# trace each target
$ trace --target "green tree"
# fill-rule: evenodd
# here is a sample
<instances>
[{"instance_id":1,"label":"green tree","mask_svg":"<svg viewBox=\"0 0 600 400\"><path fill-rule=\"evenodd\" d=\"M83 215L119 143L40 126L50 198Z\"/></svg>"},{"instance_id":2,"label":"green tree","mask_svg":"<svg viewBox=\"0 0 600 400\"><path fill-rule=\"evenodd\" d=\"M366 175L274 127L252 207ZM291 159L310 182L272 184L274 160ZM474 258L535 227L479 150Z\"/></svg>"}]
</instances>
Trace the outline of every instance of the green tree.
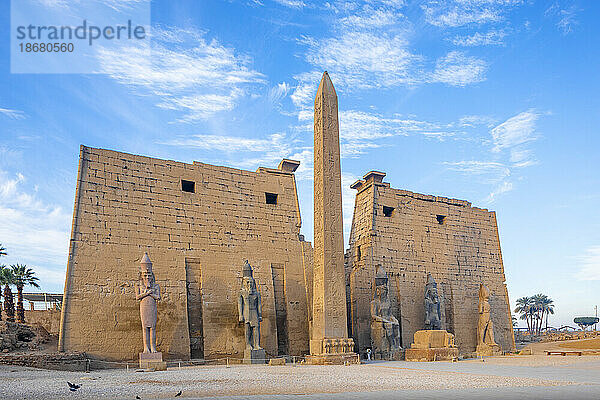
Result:
<instances>
[{"instance_id":1,"label":"green tree","mask_svg":"<svg viewBox=\"0 0 600 400\"><path fill-rule=\"evenodd\" d=\"M540 301L541 305L540 305L542 309L545 314L546 330L548 327L548 318L550 314L554 314L554 304L553 300L546 295L542 295L542 297Z\"/></svg>"},{"instance_id":2,"label":"green tree","mask_svg":"<svg viewBox=\"0 0 600 400\"><path fill-rule=\"evenodd\" d=\"M553 300L546 295L540 293L532 296L533 306L533 313L535 321L535 325L534 330L536 333L540 334L543 326L544 318L546 319L546 329L548 326L548 318L549 314L554 314L554 307Z\"/></svg>"},{"instance_id":3,"label":"green tree","mask_svg":"<svg viewBox=\"0 0 600 400\"><path fill-rule=\"evenodd\" d=\"M532 312L533 302L531 297L524 296L516 300L517 307L515 308L515 312L520 314L520 319L526 320L528 332L533 334L533 327L532 325L533 321Z\"/></svg>"},{"instance_id":4,"label":"green tree","mask_svg":"<svg viewBox=\"0 0 600 400\"><path fill-rule=\"evenodd\" d=\"M41 286L36 282L40 280L35 276L34 271L30 268L25 265L19 264L14 264L16 265L11 265L11 269L14 276L14 283L17 289L17 322L25 323L25 316L23 302L23 290L24 286L32 286L38 288Z\"/></svg>"},{"instance_id":5,"label":"green tree","mask_svg":"<svg viewBox=\"0 0 600 400\"><path fill-rule=\"evenodd\" d=\"M2 286L1 288L2 283L2 279L4 272L7 266L0 264L0 300L2 297ZM3 303L0 302L0 322L2 319L2 307Z\"/></svg>"},{"instance_id":6,"label":"green tree","mask_svg":"<svg viewBox=\"0 0 600 400\"><path fill-rule=\"evenodd\" d=\"M0 282L0 287L3 283L4 287L4 293L3 291L4 300L4 309L6 316L7 321L11 322L15 322L15 312L13 296L10 286L15 284L15 279L11 269L5 267L1 269Z\"/></svg>"}]
</instances>

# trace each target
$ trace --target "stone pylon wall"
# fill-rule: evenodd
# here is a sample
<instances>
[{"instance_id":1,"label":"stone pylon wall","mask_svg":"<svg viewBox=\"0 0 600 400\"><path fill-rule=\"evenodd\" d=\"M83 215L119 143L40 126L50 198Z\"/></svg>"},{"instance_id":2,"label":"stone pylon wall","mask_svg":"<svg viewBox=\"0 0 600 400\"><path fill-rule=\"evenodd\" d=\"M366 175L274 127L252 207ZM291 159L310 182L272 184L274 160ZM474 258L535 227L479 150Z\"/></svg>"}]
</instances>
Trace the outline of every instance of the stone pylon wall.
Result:
<instances>
[{"instance_id":1,"label":"stone pylon wall","mask_svg":"<svg viewBox=\"0 0 600 400\"><path fill-rule=\"evenodd\" d=\"M190 337L188 314L201 313L202 329L204 356L209 359L224 356L242 356L244 348L243 326L238 323L237 297L241 284L241 267L247 258L252 266L262 298L261 344L271 356L278 354L272 265L277 269L279 283L283 265L284 289L279 291L286 309L289 350L291 354L307 354L309 345L307 306L302 245L299 238L300 218L293 168L263 169L253 172L198 163L190 164L156 159L82 146L60 334L60 348L69 351L83 351L93 356L114 360L135 359L142 346L139 309L134 293L140 258L147 251L151 259L157 282L161 287L162 299L158 304L157 340L159 350L168 358L190 358ZM195 194L182 191L182 179L195 182ZM266 204L266 193L277 194L277 204ZM193 296L188 295L189 290L201 291Z\"/></svg>"},{"instance_id":2,"label":"stone pylon wall","mask_svg":"<svg viewBox=\"0 0 600 400\"><path fill-rule=\"evenodd\" d=\"M403 347L410 347L415 331L424 329L424 295L427 273L431 273L438 284L439 295L444 298L445 306L442 312L442 319L447 330L455 334L456 343L462 353L475 351L478 314L478 292L480 283L486 284L491 292L490 302L496 340L504 350L515 349L509 301L506 286L495 213L474 207L467 201L424 195L391 188L381 181L384 174L367 176L365 181L360 181L353 185L357 192L350 242L350 255L347 265L351 295L351 311L352 335L362 353L370 346L370 309L376 265L383 266L389 277L390 294L393 310L401 325Z\"/></svg>"}]
</instances>

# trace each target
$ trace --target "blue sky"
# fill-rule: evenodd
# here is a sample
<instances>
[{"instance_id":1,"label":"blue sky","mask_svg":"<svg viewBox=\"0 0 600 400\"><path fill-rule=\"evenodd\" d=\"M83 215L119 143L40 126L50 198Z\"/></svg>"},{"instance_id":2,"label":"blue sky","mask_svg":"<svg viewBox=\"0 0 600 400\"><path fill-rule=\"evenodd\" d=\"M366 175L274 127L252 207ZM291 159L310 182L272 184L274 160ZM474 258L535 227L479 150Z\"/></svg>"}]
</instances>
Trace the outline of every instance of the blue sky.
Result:
<instances>
[{"instance_id":1,"label":"blue sky","mask_svg":"<svg viewBox=\"0 0 600 400\"><path fill-rule=\"evenodd\" d=\"M304 234L312 239L312 102L322 71L328 70L339 96L346 244L354 196L348 185L371 169L384 171L393 187L472 201L475 206L496 210L511 302L522 296L542 292L555 299L556 315L549 318L551 325L572 324L573 316L592 315L600 299L600 165L598 128L600 124L598 27L599 3L586 1L480 0L378 0L313 2L306 0L152 0L150 63L130 48L97 50L98 74L10 74L10 2L0 4L0 241L10 252L4 263L24 262L39 272L43 291L62 291L67 255L80 144L187 162L198 161L253 170L260 166L276 166L283 156L303 162L297 173ZM40 7L56 10L74 8L79 1L37 0ZM128 4L145 0L104 1L126 17Z\"/></svg>"}]
</instances>

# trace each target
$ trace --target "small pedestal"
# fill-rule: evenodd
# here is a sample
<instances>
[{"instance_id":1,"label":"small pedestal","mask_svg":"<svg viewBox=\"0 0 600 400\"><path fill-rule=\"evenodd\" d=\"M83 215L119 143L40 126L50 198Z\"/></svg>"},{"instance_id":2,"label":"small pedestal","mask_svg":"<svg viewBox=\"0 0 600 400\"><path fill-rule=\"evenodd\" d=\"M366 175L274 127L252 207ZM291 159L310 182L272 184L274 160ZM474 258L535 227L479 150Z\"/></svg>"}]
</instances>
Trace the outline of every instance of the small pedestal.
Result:
<instances>
[{"instance_id":1,"label":"small pedestal","mask_svg":"<svg viewBox=\"0 0 600 400\"><path fill-rule=\"evenodd\" d=\"M409 348L411 349L406 349L405 356L405 361L434 361L451 360L458 357L458 348L439 348L417 349Z\"/></svg>"},{"instance_id":2,"label":"small pedestal","mask_svg":"<svg viewBox=\"0 0 600 400\"><path fill-rule=\"evenodd\" d=\"M310 343L311 354L304 357L308 365L331 365L358 364L360 363L359 355L352 351L354 344L353 339L349 338L330 339L326 338L327 339L311 340Z\"/></svg>"},{"instance_id":3,"label":"small pedestal","mask_svg":"<svg viewBox=\"0 0 600 400\"><path fill-rule=\"evenodd\" d=\"M451 360L458 357L458 349L454 344L454 336L444 330L421 330L414 333L414 342L411 347L405 351L405 361L432 361Z\"/></svg>"},{"instance_id":4,"label":"small pedestal","mask_svg":"<svg viewBox=\"0 0 600 400\"><path fill-rule=\"evenodd\" d=\"M476 353L478 357L489 356L497 356L502 355L502 351L500 346L499 345L495 345L491 346L487 344L479 344L476 349Z\"/></svg>"},{"instance_id":5,"label":"small pedestal","mask_svg":"<svg viewBox=\"0 0 600 400\"><path fill-rule=\"evenodd\" d=\"M244 352L244 361L243 359L244 364L265 364L266 362L266 357L265 350L263 349L259 349L255 350L247 348Z\"/></svg>"},{"instance_id":6,"label":"small pedestal","mask_svg":"<svg viewBox=\"0 0 600 400\"><path fill-rule=\"evenodd\" d=\"M139 353L139 367L142 369L153 369L157 371L163 371L167 369L166 362L163 361L162 356L162 352L157 352L153 353Z\"/></svg>"}]
</instances>

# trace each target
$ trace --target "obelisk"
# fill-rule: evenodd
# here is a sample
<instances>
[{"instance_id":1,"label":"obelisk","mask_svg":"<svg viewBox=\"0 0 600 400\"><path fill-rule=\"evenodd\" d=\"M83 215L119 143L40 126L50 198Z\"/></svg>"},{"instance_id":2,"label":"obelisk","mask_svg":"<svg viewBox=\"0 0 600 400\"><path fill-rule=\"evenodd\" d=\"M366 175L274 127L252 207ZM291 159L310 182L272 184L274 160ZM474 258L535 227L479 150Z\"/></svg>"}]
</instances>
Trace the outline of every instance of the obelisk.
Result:
<instances>
[{"instance_id":1,"label":"obelisk","mask_svg":"<svg viewBox=\"0 0 600 400\"><path fill-rule=\"evenodd\" d=\"M346 293L344 268L341 181L338 111L337 94L327 72L324 72L315 98L314 111L314 214L313 317L312 336L310 342L310 356L306 358L309 363L320 364L335 364L347 361L358 362L358 357L353 351L353 340L348 337L347 326Z\"/></svg>"}]
</instances>

